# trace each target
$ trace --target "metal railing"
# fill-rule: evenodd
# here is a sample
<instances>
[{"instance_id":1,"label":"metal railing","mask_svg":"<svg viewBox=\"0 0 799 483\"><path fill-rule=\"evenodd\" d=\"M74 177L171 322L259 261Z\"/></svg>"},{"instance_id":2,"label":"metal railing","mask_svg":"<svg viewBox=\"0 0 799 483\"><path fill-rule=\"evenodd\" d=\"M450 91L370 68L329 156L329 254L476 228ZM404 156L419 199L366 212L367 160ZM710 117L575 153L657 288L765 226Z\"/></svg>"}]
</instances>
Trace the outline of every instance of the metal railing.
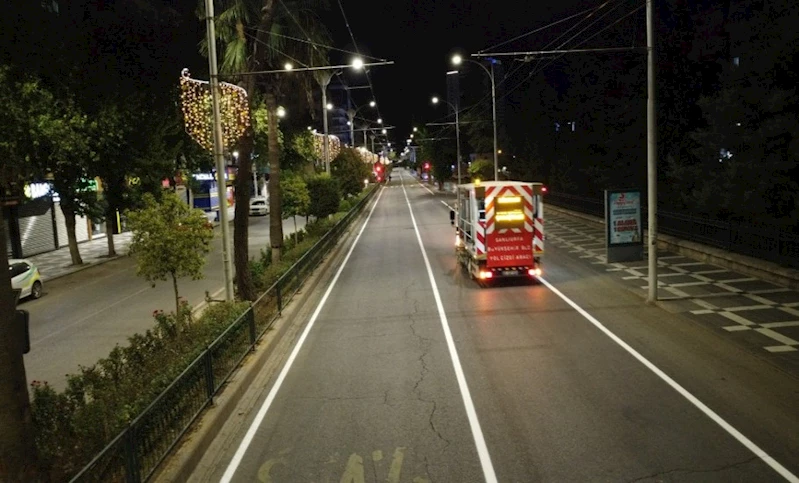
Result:
<instances>
[{"instance_id":1,"label":"metal railing","mask_svg":"<svg viewBox=\"0 0 799 483\"><path fill-rule=\"evenodd\" d=\"M661 233L719 248L732 252L754 257L792 268L799 268L799 235L791 232L776 224L762 223L747 223L736 221L722 221L695 215L679 213L658 209L658 228ZM559 207L597 216L604 218L604 200L551 192L546 197L547 202ZM647 211L646 207L642 207L642 221L646 223Z\"/></svg>"},{"instance_id":2,"label":"metal railing","mask_svg":"<svg viewBox=\"0 0 799 483\"><path fill-rule=\"evenodd\" d=\"M372 190L362 199L270 287L218 337L139 415L73 478L71 482L135 482L148 481L155 473L160 465L201 414L213 401L214 397L248 354L252 351L265 332L270 329L286 305L345 232L347 228L367 204L376 190Z\"/></svg>"}]
</instances>

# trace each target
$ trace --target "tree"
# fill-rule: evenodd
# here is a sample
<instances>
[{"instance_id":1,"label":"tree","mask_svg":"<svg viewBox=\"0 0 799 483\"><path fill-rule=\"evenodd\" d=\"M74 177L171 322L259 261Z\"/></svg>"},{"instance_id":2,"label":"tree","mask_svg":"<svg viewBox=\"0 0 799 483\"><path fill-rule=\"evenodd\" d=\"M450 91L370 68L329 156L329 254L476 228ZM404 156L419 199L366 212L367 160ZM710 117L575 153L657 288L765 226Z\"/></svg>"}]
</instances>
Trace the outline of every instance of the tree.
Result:
<instances>
[{"instance_id":1,"label":"tree","mask_svg":"<svg viewBox=\"0 0 799 483\"><path fill-rule=\"evenodd\" d=\"M369 178L370 174L370 169L368 164L363 161L358 151L352 148L342 148L337 156L333 161L331 165L332 176L338 181L342 196L357 195L362 191L364 185L363 180Z\"/></svg>"},{"instance_id":2,"label":"tree","mask_svg":"<svg viewBox=\"0 0 799 483\"><path fill-rule=\"evenodd\" d=\"M468 171L472 178L477 178L483 180L493 180L494 165L492 160L482 159L477 159L470 164Z\"/></svg>"},{"instance_id":3,"label":"tree","mask_svg":"<svg viewBox=\"0 0 799 483\"><path fill-rule=\"evenodd\" d=\"M0 379L0 475L0 481L35 481L32 473L37 459L35 441L33 436L29 394L22 351L12 323L15 312L14 301L9 272L3 214L4 207L0 206L0 248L0 365L3 369L3 375ZM21 196L23 181L31 171L28 155L34 140L31 135L28 108L21 94L34 89L35 83L27 80L16 83L9 78L10 70L0 65L0 101L4 107L0 111L0 198Z\"/></svg>"},{"instance_id":4,"label":"tree","mask_svg":"<svg viewBox=\"0 0 799 483\"><path fill-rule=\"evenodd\" d=\"M187 276L196 281L204 277L203 269L213 236L213 229L202 211L190 208L174 192L164 191L159 202L149 193L143 196L144 208L126 213L133 235L130 247L131 254L136 256L137 274L151 282L172 279L175 298L176 315L180 314L180 300L178 288L178 278Z\"/></svg>"},{"instance_id":5,"label":"tree","mask_svg":"<svg viewBox=\"0 0 799 483\"><path fill-rule=\"evenodd\" d=\"M323 30L313 7L314 2L305 1L245 0L226 0L216 22L218 36L222 43L222 63L219 72L233 74L276 69L281 69L285 58L302 58L307 56L298 54L298 50L311 48L304 44L300 47L286 48L283 44L287 35L307 39L317 52L321 49L316 45L324 45L317 33ZM244 135L237 148L240 154L239 158L246 161L239 164L236 185L236 199L237 209L234 224L234 260L236 268L236 276L240 297L254 301L255 293L250 272L248 250L248 213L250 166L251 155L254 148L254 129L249 129ZM281 173L281 159L277 119L278 101L281 91L281 83L289 81L283 76L270 77L263 93L263 98L267 111L268 155L270 170L269 188L270 198L270 242L273 261L279 260L283 241L282 226L280 177ZM235 76L240 85L248 92L251 109L256 96L256 75Z\"/></svg>"},{"instance_id":6,"label":"tree","mask_svg":"<svg viewBox=\"0 0 799 483\"><path fill-rule=\"evenodd\" d=\"M283 157L281 164L281 169L311 175L315 173L315 164L317 160L315 153L313 134L305 128L300 131L286 136L291 140L284 144Z\"/></svg>"},{"instance_id":7,"label":"tree","mask_svg":"<svg viewBox=\"0 0 799 483\"><path fill-rule=\"evenodd\" d=\"M795 87L799 79L796 73L799 63L796 56L799 33L792 27L799 19L799 9L794 1L783 0L761 4L756 8L739 7L729 14L733 20L728 27L732 38L746 40L735 44L737 62L726 62L718 89L712 96L705 96L698 102L704 116L705 125L690 135L696 143L695 160L672 160L671 175L684 196L686 204L695 210L704 209L711 215L759 220L770 218L792 224L799 220L799 144L799 97Z\"/></svg>"},{"instance_id":8,"label":"tree","mask_svg":"<svg viewBox=\"0 0 799 483\"><path fill-rule=\"evenodd\" d=\"M286 173L281 182L282 198L282 214L285 219L292 217L294 221L294 226L295 242L298 238L296 219L297 215L303 216L308 213L311 202L309 191L307 185L300 176Z\"/></svg>"},{"instance_id":9,"label":"tree","mask_svg":"<svg viewBox=\"0 0 799 483\"><path fill-rule=\"evenodd\" d=\"M36 166L40 179L51 177L54 190L60 197L59 205L64 215L72 264L79 265L83 263L78 247L76 235L76 215L97 218L99 205L96 191L92 185L93 181L89 168L97 153L91 143L98 126L96 122L90 120L69 100L57 100L48 95L43 100L48 105L47 112L40 112L35 117L35 126L39 140L33 153L33 162Z\"/></svg>"},{"instance_id":10,"label":"tree","mask_svg":"<svg viewBox=\"0 0 799 483\"><path fill-rule=\"evenodd\" d=\"M311 199L308 214L313 216L318 219L323 219L337 212L341 198L337 181L333 178L326 174L322 173L311 178L307 181L308 189Z\"/></svg>"}]
</instances>

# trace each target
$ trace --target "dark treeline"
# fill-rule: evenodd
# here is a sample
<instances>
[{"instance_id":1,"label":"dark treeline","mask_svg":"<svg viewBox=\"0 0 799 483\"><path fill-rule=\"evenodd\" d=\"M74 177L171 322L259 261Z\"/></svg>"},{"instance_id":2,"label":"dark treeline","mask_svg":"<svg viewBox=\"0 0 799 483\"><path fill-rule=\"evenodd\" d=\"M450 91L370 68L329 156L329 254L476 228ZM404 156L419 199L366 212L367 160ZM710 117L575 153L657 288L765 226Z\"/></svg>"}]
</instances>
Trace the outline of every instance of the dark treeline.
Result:
<instances>
[{"instance_id":1,"label":"dark treeline","mask_svg":"<svg viewBox=\"0 0 799 483\"><path fill-rule=\"evenodd\" d=\"M799 137L796 92L799 52L799 22L799 4L792 0L760 1L706 1L664 0L656 3L656 65L659 198L662 209L695 213L719 218L778 222L789 227L799 222ZM505 71L513 74L501 87L507 91L503 135L511 149L504 152L502 162L519 178L544 180L557 192L598 197L604 189L622 187L646 188L646 46L644 9L638 11L624 22L593 38L585 47L635 46L640 48L626 52L580 53L531 60L520 66L518 61L503 60ZM484 146L488 134L484 131L470 143ZM490 119L490 106L473 117Z\"/></svg>"}]
</instances>

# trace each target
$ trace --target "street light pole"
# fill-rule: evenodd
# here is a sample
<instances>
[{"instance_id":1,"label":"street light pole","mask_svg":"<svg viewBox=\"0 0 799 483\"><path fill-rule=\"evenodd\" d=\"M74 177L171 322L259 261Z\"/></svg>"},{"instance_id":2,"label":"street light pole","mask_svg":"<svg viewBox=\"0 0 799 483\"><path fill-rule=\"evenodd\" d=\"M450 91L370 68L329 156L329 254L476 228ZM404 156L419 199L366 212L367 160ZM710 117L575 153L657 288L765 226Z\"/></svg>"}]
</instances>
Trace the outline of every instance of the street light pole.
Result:
<instances>
[{"instance_id":1,"label":"street light pole","mask_svg":"<svg viewBox=\"0 0 799 483\"><path fill-rule=\"evenodd\" d=\"M212 106L214 154L216 169L217 189L219 205L219 216L222 234L222 249L225 285L226 300L231 301L234 297L232 270L230 255L229 230L225 176L224 148L220 112L220 89L218 75L213 0L205 0L208 47L209 70Z\"/></svg>"},{"instance_id":2,"label":"street light pole","mask_svg":"<svg viewBox=\"0 0 799 483\"><path fill-rule=\"evenodd\" d=\"M326 88L327 84L326 83L322 90L323 114L323 127L324 135L323 146L324 144L323 153L325 165L325 170L328 175L330 174L329 149L328 117L327 101L326 94Z\"/></svg>"},{"instance_id":3,"label":"street light pole","mask_svg":"<svg viewBox=\"0 0 799 483\"><path fill-rule=\"evenodd\" d=\"M350 108L347 112L350 124L350 142L352 143L352 147L355 147L354 134L354 120L356 113L356 111Z\"/></svg>"},{"instance_id":4,"label":"street light pole","mask_svg":"<svg viewBox=\"0 0 799 483\"><path fill-rule=\"evenodd\" d=\"M455 65L459 65L464 60L474 63L483 69L489 76L491 83L492 109L493 129L493 146L494 176L494 180L498 181L498 154L497 131L496 102L496 89L494 71L494 64L497 62L496 59L489 59L491 63L491 67L490 70L480 63L471 59L465 59L458 55L454 55L451 62Z\"/></svg>"},{"instance_id":5,"label":"street light pole","mask_svg":"<svg viewBox=\"0 0 799 483\"><path fill-rule=\"evenodd\" d=\"M324 136L323 143L323 154L325 165L325 172L330 175L329 144L328 122L327 107L327 100L326 89L329 84L333 74L332 72L324 71L317 71L316 79L322 90L322 103L323 125Z\"/></svg>"},{"instance_id":6,"label":"street light pole","mask_svg":"<svg viewBox=\"0 0 799 483\"><path fill-rule=\"evenodd\" d=\"M459 106L453 104L448 101L445 101L448 105L452 107L455 113L456 140L457 162L457 174L458 184L461 184L462 180L461 175L461 156L459 136ZM433 97L432 101L435 105L441 100L437 97ZM452 73L457 73L457 71L453 71Z\"/></svg>"},{"instance_id":7,"label":"street light pole","mask_svg":"<svg viewBox=\"0 0 799 483\"><path fill-rule=\"evenodd\" d=\"M497 132L496 100L495 87L494 64L495 60L491 59L491 67L490 78L491 82L492 106L493 130L493 150L494 172L494 180L498 182L498 155Z\"/></svg>"},{"instance_id":8,"label":"street light pole","mask_svg":"<svg viewBox=\"0 0 799 483\"><path fill-rule=\"evenodd\" d=\"M655 110L654 59L654 44L652 0L646 1L647 54L647 88L648 92L647 113L647 167L648 189L648 270L648 303L655 303L658 298L657 256L657 139Z\"/></svg>"},{"instance_id":9,"label":"street light pole","mask_svg":"<svg viewBox=\"0 0 799 483\"><path fill-rule=\"evenodd\" d=\"M362 106L355 109L348 109L347 113L350 123L350 139L353 147L355 147L354 134L354 121L357 114L364 106ZM373 99L368 105L373 108L376 106L376 102ZM366 146L366 140L364 140L364 149ZM364 132L364 139L365 137L365 130Z\"/></svg>"}]
</instances>

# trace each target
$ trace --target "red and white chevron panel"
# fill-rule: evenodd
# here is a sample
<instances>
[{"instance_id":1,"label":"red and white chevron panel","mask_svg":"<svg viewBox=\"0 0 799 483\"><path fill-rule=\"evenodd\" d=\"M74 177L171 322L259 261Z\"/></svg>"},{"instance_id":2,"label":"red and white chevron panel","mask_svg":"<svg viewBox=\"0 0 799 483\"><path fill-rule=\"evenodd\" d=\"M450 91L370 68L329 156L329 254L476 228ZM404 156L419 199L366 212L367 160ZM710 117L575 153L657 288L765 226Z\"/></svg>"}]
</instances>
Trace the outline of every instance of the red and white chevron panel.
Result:
<instances>
[{"instance_id":1,"label":"red and white chevron panel","mask_svg":"<svg viewBox=\"0 0 799 483\"><path fill-rule=\"evenodd\" d=\"M476 228L475 247L476 255L482 255L486 253L485 244L485 222L479 220Z\"/></svg>"},{"instance_id":2,"label":"red and white chevron panel","mask_svg":"<svg viewBox=\"0 0 799 483\"><path fill-rule=\"evenodd\" d=\"M535 200L537 206L534 229L534 238L533 240L534 252L537 257L544 253L544 224L543 203L542 196L537 196Z\"/></svg>"}]
</instances>

